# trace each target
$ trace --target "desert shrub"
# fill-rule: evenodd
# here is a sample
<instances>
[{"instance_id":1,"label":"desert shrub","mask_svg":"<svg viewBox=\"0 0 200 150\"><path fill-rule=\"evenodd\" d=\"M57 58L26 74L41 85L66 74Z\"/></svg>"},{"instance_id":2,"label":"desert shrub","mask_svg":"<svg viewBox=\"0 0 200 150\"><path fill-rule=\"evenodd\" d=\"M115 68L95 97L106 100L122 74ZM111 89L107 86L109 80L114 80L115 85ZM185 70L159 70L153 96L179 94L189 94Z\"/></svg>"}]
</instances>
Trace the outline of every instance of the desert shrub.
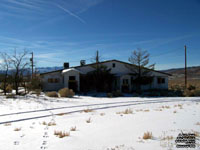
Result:
<instances>
[{"instance_id":1,"label":"desert shrub","mask_svg":"<svg viewBox=\"0 0 200 150\"><path fill-rule=\"evenodd\" d=\"M6 86L6 93L11 93L13 88L12 85L8 84ZM4 83L1 83L0 88L0 89L4 90Z\"/></svg>"},{"instance_id":2,"label":"desert shrub","mask_svg":"<svg viewBox=\"0 0 200 150\"><path fill-rule=\"evenodd\" d=\"M22 129L20 128L15 128L14 131L20 131Z\"/></svg>"},{"instance_id":3,"label":"desert shrub","mask_svg":"<svg viewBox=\"0 0 200 150\"><path fill-rule=\"evenodd\" d=\"M127 109L121 112L117 112L117 114L133 114L133 112L130 108L128 109Z\"/></svg>"},{"instance_id":4,"label":"desert shrub","mask_svg":"<svg viewBox=\"0 0 200 150\"><path fill-rule=\"evenodd\" d=\"M7 93L11 93L13 88L12 87L9 83L6 87L6 91Z\"/></svg>"},{"instance_id":5,"label":"desert shrub","mask_svg":"<svg viewBox=\"0 0 200 150\"><path fill-rule=\"evenodd\" d=\"M151 132L146 132L145 134L144 132L143 139L147 140L145 139L152 139L153 137Z\"/></svg>"},{"instance_id":6,"label":"desert shrub","mask_svg":"<svg viewBox=\"0 0 200 150\"><path fill-rule=\"evenodd\" d=\"M58 97L58 96L57 92L53 91L52 92L48 92L45 94L49 97Z\"/></svg>"},{"instance_id":7,"label":"desert shrub","mask_svg":"<svg viewBox=\"0 0 200 150\"><path fill-rule=\"evenodd\" d=\"M82 111L86 113L93 112L93 110L91 109L86 109Z\"/></svg>"},{"instance_id":8,"label":"desert shrub","mask_svg":"<svg viewBox=\"0 0 200 150\"><path fill-rule=\"evenodd\" d=\"M16 97L16 95L14 94L13 94L6 95L6 98L9 99L15 99Z\"/></svg>"},{"instance_id":9,"label":"desert shrub","mask_svg":"<svg viewBox=\"0 0 200 150\"><path fill-rule=\"evenodd\" d=\"M62 90L61 88L58 92L61 98L62 97L73 97L75 94L72 89L64 88Z\"/></svg>"},{"instance_id":10,"label":"desert shrub","mask_svg":"<svg viewBox=\"0 0 200 150\"><path fill-rule=\"evenodd\" d=\"M26 86L28 90L29 91L33 91L37 89L41 89L41 81L39 77L35 77L32 79L31 80Z\"/></svg>"},{"instance_id":11,"label":"desert shrub","mask_svg":"<svg viewBox=\"0 0 200 150\"><path fill-rule=\"evenodd\" d=\"M54 135L60 138L67 137L65 136L70 136L70 132L60 131L54 131Z\"/></svg>"},{"instance_id":12,"label":"desert shrub","mask_svg":"<svg viewBox=\"0 0 200 150\"><path fill-rule=\"evenodd\" d=\"M41 93L41 89L35 89L34 91L37 96L39 96Z\"/></svg>"},{"instance_id":13,"label":"desert shrub","mask_svg":"<svg viewBox=\"0 0 200 150\"><path fill-rule=\"evenodd\" d=\"M155 95L155 97L159 96L172 97L183 96L183 91L181 90L174 90L176 89L172 90L173 89L169 90L164 90L154 89L146 91L146 93L142 95L145 96L150 96L154 97Z\"/></svg>"},{"instance_id":14,"label":"desert shrub","mask_svg":"<svg viewBox=\"0 0 200 150\"><path fill-rule=\"evenodd\" d=\"M113 91L112 93L113 97L119 97L124 95L118 90L117 91Z\"/></svg>"},{"instance_id":15,"label":"desert shrub","mask_svg":"<svg viewBox=\"0 0 200 150\"><path fill-rule=\"evenodd\" d=\"M107 93L107 97L112 98L113 97L112 93Z\"/></svg>"},{"instance_id":16,"label":"desert shrub","mask_svg":"<svg viewBox=\"0 0 200 150\"><path fill-rule=\"evenodd\" d=\"M91 123L91 118L88 118L86 121L86 123Z\"/></svg>"},{"instance_id":17,"label":"desert shrub","mask_svg":"<svg viewBox=\"0 0 200 150\"><path fill-rule=\"evenodd\" d=\"M197 89L196 88L196 87L192 85L188 85L190 86L187 88L189 91Z\"/></svg>"},{"instance_id":18,"label":"desert shrub","mask_svg":"<svg viewBox=\"0 0 200 150\"><path fill-rule=\"evenodd\" d=\"M200 96L200 90L185 90L184 92L184 96L189 97Z\"/></svg>"},{"instance_id":19,"label":"desert shrub","mask_svg":"<svg viewBox=\"0 0 200 150\"><path fill-rule=\"evenodd\" d=\"M76 129L77 131L76 126L72 127L71 127L70 131L76 131Z\"/></svg>"}]
</instances>

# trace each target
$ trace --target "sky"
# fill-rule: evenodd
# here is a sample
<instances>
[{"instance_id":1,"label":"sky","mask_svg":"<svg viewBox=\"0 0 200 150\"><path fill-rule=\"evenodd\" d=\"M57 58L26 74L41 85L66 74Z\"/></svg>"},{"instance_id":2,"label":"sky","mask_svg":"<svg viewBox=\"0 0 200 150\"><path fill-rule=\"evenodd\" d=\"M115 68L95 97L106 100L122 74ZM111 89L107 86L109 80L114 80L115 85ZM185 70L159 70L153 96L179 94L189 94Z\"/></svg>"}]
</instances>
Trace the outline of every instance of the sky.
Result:
<instances>
[{"instance_id":1,"label":"sky","mask_svg":"<svg viewBox=\"0 0 200 150\"><path fill-rule=\"evenodd\" d=\"M138 48L149 51L150 57L150 63L156 63L155 69L160 70L172 68L184 67L184 45L187 45L188 62L188 66L195 66L200 65L199 57L200 53L200 0L0 0L0 52L6 52L10 54L16 49L19 53L25 49L30 52L34 52L34 58L37 67L45 67L62 66L64 62L69 62L72 67L80 64L80 60L86 60L86 63L90 63L98 49L102 61L107 60L115 59L127 62L132 52Z\"/></svg>"}]
</instances>

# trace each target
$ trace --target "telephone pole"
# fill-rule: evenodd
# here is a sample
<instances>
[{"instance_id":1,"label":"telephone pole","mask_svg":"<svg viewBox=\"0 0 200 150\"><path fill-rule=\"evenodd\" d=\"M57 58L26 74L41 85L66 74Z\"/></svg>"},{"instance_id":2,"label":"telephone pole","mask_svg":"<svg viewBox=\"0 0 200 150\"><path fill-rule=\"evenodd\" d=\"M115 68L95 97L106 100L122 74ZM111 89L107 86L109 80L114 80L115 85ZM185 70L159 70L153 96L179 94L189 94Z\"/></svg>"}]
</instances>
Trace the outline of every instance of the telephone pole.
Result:
<instances>
[{"instance_id":1,"label":"telephone pole","mask_svg":"<svg viewBox=\"0 0 200 150\"><path fill-rule=\"evenodd\" d=\"M97 49L96 56L96 63L99 63L99 53Z\"/></svg>"},{"instance_id":2,"label":"telephone pole","mask_svg":"<svg viewBox=\"0 0 200 150\"><path fill-rule=\"evenodd\" d=\"M187 88L187 49L186 45L184 46L185 50L185 88Z\"/></svg>"},{"instance_id":3,"label":"telephone pole","mask_svg":"<svg viewBox=\"0 0 200 150\"><path fill-rule=\"evenodd\" d=\"M34 65L33 56L33 52L31 53L32 55L31 59L30 57L32 71L32 80L33 78L33 73L34 75L33 69Z\"/></svg>"}]
</instances>

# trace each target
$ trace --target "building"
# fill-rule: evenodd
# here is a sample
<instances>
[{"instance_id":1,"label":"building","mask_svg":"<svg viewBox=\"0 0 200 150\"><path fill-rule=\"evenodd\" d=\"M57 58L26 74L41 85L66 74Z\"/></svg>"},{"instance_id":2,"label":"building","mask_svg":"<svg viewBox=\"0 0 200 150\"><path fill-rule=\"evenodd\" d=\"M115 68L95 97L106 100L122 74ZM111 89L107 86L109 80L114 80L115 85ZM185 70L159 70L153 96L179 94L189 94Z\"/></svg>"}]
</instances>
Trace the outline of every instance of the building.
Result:
<instances>
[{"instance_id":1,"label":"building","mask_svg":"<svg viewBox=\"0 0 200 150\"><path fill-rule=\"evenodd\" d=\"M89 64L85 64L85 61L81 61L79 66L73 67L69 67L69 63L64 63L64 69L59 70L40 74L42 80L43 90L48 91L56 91L62 88L66 87L72 89L76 91L81 91L81 76L83 76L90 72L95 70L94 66L96 63ZM134 65L124 62L117 60L108 60L110 61L106 61L100 62L97 64L105 66L111 70L110 73L114 75L114 83L116 83L112 85L112 89L115 90L119 90L123 92L130 92L135 90L136 89L134 81L134 77L136 77L136 74L134 74L133 69L137 67L138 66ZM152 79L151 83L146 85L142 85L141 88L142 90L155 89L168 89L168 77L171 75L166 73L154 70L152 70L146 69L149 70L149 75Z\"/></svg>"}]
</instances>

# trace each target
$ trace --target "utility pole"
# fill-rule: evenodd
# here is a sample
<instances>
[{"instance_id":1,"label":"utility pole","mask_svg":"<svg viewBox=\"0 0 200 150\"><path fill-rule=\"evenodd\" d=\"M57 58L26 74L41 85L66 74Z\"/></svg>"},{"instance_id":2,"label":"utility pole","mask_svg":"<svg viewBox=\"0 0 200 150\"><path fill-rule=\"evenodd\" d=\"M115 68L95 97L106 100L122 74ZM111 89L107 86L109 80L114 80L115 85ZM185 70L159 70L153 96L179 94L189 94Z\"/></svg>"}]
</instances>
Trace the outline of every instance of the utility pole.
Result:
<instances>
[{"instance_id":1,"label":"utility pole","mask_svg":"<svg viewBox=\"0 0 200 150\"><path fill-rule=\"evenodd\" d=\"M187 88L187 49L186 45L184 46L185 50L185 88Z\"/></svg>"},{"instance_id":2,"label":"utility pole","mask_svg":"<svg viewBox=\"0 0 200 150\"><path fill-rule=\"evenodd\" d=\"M30 58L32 70L32 80L33 78L33 73L34 75L33 69L34 65L33 58L33 52L31 53L32 55L32 57Z\"/></svg>"},{"instance_id":3,"label":"utility pole","mask_svg":"<svg viewBox=\"0 0 200 150\"><path fill-rule=\"evenodd\" d=\"M99 63L99 53L97 49L96 56L96 63Z\"/></svg>"}]
</instances>

